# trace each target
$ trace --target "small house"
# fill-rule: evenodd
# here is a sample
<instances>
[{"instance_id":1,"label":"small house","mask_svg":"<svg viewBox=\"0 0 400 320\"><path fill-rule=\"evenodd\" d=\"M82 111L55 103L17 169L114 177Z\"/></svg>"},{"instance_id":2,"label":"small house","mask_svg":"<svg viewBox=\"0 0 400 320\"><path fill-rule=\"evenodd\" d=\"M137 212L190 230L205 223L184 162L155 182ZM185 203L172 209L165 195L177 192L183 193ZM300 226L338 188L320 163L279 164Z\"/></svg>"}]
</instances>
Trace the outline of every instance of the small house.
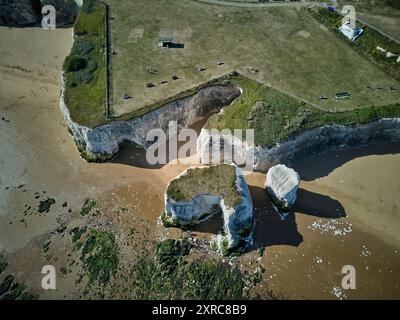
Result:
<instances>
[{"instance_id":1,"label":"small house","mask_svg":"<svg viewBox=\"0 0 400 320\"><path fill-rule=\"evenodd\" d=\"M353 28L349 22L344 24L339 28L339 30L340 32L349 39L353 41L354 41L363 33L363 29L359 28Z\"/></svg>"}]
</instances>

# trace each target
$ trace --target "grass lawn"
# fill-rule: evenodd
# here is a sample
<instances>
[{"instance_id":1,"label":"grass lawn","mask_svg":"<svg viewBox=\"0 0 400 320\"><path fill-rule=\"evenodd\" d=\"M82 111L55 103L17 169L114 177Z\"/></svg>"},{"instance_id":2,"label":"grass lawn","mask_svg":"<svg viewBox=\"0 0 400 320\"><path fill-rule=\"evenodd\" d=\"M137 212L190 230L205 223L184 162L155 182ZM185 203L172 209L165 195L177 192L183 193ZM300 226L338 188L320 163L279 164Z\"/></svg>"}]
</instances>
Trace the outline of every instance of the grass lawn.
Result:
<instances>
[{"instance_id":1,"label":"grass lawn","mask_svg":"<svg viewBox=\"0 0 400 320\"><path fill-rule=\"evenodd\" d=\"M335 12L331 12L323 8L315 8L310 10L311 15L317 20L324 24L329 28L346 44L347 44L362 55L378 66L388 74L399 80L400 80L400 63L397 63L397 57L387 58L385 53L382 52L377 49L378 46L383 48L393 53L400 54L400 45L377 32L373 29L358 23L359 27L363 28L364 32L357 40L353 42L348 40L345 36L341 34L338 30L342 22L343 17Z\"/></svg>"},{"instance_id":2,"label":"grass lawn","mask_svg":"<svg viewBox=\"0 0 400 320\"><path fill-rule=\"evenodd\" d=\"M233 207L240 202L241 198L236 186L236 182L235 167L230 165L222 164L223 165L212 166L204 168L192 168L188 169L186 174L174 180L172 180L167 190L167 195L172 199L176 201L190 201L194 196L203 194L220 195L228 206Z\"/></svg>"},{"instance_id":3,"label":"grass lawn","mask_svg":"<svg viewBox=\"0 0 400 320\"><path fill-rule=\"evenodd\" d=\"M66 80L65 102L70 112L71 119L75 122L90 127L94 127L106 123L106 75L105 44L104 21L105 23L105 8L104 4L91 0L85 0L86 6L81 9L74 26L75 41L71 53L66 59L64 65Z\"/></svg>"},{"instance_id":4,"label":"grass lawn","mask_svg":"<svg viewBox=\"0 0 400 320\"><path fill-rule=\"evenodd\" d=\"M366 21L390 35L399 40L400 40L400 1L396 0L365 0L357 2L349 1L339 2L341 6L345 4L350 4L355 7L357 16Z\"/></svg>"},{"instance_id":5,"label":"grass lawn","mask_svg":"<svg viewBox=\"0 0 400 320\"><path fill-rule=\"evenodd\" d=\"M232 130L237 129L248 129L253 128L255 132L255 144L261 146L269 146L275 144L307 129L310 129L329 124L340 124L347 125L365 123L374 119L384 117L400 117L400 103L384 106L373 106L352 110L337 112L329 112L318 109L302 101L287 95L277 90L255 81L239 75L230 79L231 85L240 86L243 90L243 94L229 106L225 108L223 113L216 114L210 117L206 123L205 128L222 130L227 128Z\"/></svg>"},{"instance_id":6,"label":"grass lawn","mask_svg":"<svg viewBox=\"0 0 400 320\"><path fill-rule=\"evenodd\" d=\"M189 0L138 0L134 1L106 0L110 7L111 51L111 116L115 119L125 120L141 115L177 98L190 94L206 84L235 70L249 78L297 98L312 106L328 111L340 111L377 105L389 105L400 101L400 82L358 53L347 43L314 19L307 10L291 8L245 8L214 6ZM67 73L67 90L65 96L72 120L91 128L106 123L105 112L105 94L106 76L104 50L104 6L95 1L90 13L81 12L75 25L75 31L78 35L71 54L75 60L69 61L71 71ZM184 49L158 48L157 42L163 35L184 44ZM351 99L339 101L332 98L334 94L342 91L350 91ZM320 94L330 98L324 101L319 100ZM122 99L126 93L131 99ZM254 106L247 105L242 112ZM247 119L241 119L242 126ZM202 72L197 67L204 67ZM155 86L149 88L150 82Z\"/></svg>"},{"instance_id":7,"label":"grass lawn","mask_svg":"<svg viewBox=\"0 0 400 320\"><path fill-rule=\"evenodd\" d=\"M139 0L135 1L107 0L111 10L112 49L116 54L112 56L113 112L115 117L128 114L135 116L142 114L162 104L162 102L213 79L235 70L248 77L278 89L327 110L343 110L371 105L394 103L400 100L400 83L362 57L334 34L315 21L306 10L299 10L292 8L255 8L249 9L230 7L215 6L188 0ZM170 37L186 46L182 49L158 48L157 43L161 36ZM352 100L338 102L332 99L322 102L318 100L320 95L331 96L340 91L351 91ZM367 86L385 88L379 91L367 89ZM388 92L390 86L399 87L397 91ZM122 99L125 93L133 98L126 100ZM201 66L207 70L199 72L195 69ZM155 85L151 88L147 87L148 82ZM172 76L177 76L179 80L172 80ZM221 60L224 65L216 65ZM251 71L251 67L259 72Z\"/></svg>"}]
</instances>

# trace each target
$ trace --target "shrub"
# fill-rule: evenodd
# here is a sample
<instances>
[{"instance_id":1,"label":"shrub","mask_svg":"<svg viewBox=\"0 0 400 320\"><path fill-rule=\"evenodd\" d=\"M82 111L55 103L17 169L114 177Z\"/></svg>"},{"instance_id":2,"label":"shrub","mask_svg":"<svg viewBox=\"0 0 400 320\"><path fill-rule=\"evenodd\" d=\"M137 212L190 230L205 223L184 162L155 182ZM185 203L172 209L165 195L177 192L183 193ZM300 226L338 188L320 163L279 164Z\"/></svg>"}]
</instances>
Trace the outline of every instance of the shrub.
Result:
<instances>
[{"instance_id":1,"label":"shrub","mask_svg":"<svg viewBox=\"0 0 400 320\"><path fill-rule=\"evenodd\" d=\"M89 54L95 48L95 44L89 40L85 39L77 39L72 49L71 55L84 56Z\"/></svg>"},{"instance_id":2,"label":"shrub","mask_svg":"<svg viewBox=\"0 0 400 320\"><path fill-rule=\"evenodd\" d=\"M67 72L72 72L80 70L85 68L87 64L87 63L86 59L71 55L73 56L69 56L65 59L64 66L64 70Z\"/></svg>"}]
</instances>

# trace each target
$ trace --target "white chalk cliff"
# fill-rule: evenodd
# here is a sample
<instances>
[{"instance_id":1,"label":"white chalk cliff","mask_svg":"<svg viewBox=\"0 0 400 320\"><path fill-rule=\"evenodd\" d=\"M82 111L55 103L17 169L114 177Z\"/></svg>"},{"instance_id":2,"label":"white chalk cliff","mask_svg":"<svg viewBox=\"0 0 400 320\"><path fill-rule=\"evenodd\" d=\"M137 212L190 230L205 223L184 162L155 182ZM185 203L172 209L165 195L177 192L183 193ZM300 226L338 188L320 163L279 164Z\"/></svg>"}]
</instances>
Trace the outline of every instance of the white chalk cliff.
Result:
<instances>
[{"instance_id":1,"label":"white chalk cliff","mask_svg":"<svg viewBox=\"0 0 400 320\"><path fill-rule=\"evenodd\" d=\"M250 159L253 163L246 163L246 167L250 167L252 170L266 172L271 165L282 163L287 165L291 165L295 159L314 154L330 150L341 150L353 148L361 148L374 143L384 143L399 142L400 138L400 118L382 118L363 124L346 126L337 124L324 126L302 132L275 145L263 147L248 145L246 142L228 135L213 133L206 129L202 129L197 145L197 156L201 164L202 163L208 164L209 155L220 150L222 145L226 150L234 146L234 157L227 159L227 163L233 162L241 166L242 159ZM221 163L225 160L221 153Z\"/></svg>"},{"instance_id":2,"label":"white chalk cliff","mask_svg":"<svg viewBox=\"0 0 400 320\"><path fill-rule=\"evenodd\" d=\"M80 125L72 120L68 109L64 101L65 82L62 74L62 88L60 100L60 107L65 120L73 135L78 148L94 159L99 160L105 160L113 157L119 150L120 145L127 141L132 142L147 148L149 143L146 139L147 133L152 129L161 129L165 132L167 132L169 121L176 121L178 124L178 128L185 128L200 120L204 116L212 112L219 111L222 107L230 104L233 100L239 96L241 92L238 88L221 85L216 85L203 88L194 94L174 101L166 104L155 110L130 120L124 121L115 121L94 128L90 128Z\"/></svg>"},{"instance_id":3,"label":"white chalk cliff","mask_svg":"<svg viewBox=\"0 0 400 320\"><path fill-rule=\"evenodd\" d=\"M212 240L211 244L217 248L222 255L242 252L248 245L252 243L252 235L254 226L252 201L247 183L244 179L240 168L235 166L235 175L236 187L241 198L240 202L233 207L228 206L220 195L206 194L199 194L195 196L189 201L176 201L170 197L165 192L165 211L161 218L165 226L188 227L192 227L216 214L222 214L224 222L223 233L218 235ZM189 168L173 180L178 179L187 174L187 170L193 170L193 168ZM205 168L195 168L201 170Z\"/></svg>"},{"instance_id":4,"label":"white chalk cliff","mask_svg":"<svg viewBox=\"0 0 400 320\"><path fill-rule=\"evenodd\" d=\"M293 206L296 200L297 196L297 192L298 186L300 182L300 178L297 172L291 168L286 167L285 165L280 164L270 168L267 173L265 185L265 188L276 209L283 219L286 213L288 213Z\"/></svg>"}]
</instances>

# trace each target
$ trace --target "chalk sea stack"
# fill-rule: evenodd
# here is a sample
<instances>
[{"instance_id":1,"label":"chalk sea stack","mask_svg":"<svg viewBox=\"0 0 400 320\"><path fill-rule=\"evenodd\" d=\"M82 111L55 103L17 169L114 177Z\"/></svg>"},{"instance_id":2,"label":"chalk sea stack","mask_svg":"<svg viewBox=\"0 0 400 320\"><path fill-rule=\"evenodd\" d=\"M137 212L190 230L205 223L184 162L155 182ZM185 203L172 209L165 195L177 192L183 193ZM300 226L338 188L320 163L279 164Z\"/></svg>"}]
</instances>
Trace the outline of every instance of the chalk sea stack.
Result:
<instances>
[{"instance_id":1,"label":"chalk sea stack","mask_svg":"<svg viewBox=\"0 0 400 320\"><path fill-rule=\"evenodd\" d=\"M270 168L267 173L266 181L265 186L266 191L272 202L275 208L280 215L283 220L290 211L294 204L296 200L297 196L297 192L298 186L300 182L300 177L298 173L294 170L285 166L285 165L280 164Z\"/></svg>"},{"instance_id":2,"label":"chalk sea stack","mask_svg":"<svg viewBox=\"0 0 400 320\"><path fill-rule=\"evenodd\" d=\"M211 246L219 251L223 255L227 255L236 253L240 253L251 243L254 226L252 202L247 184L244 179L239 168L233 165L222 164L203 168L197 167L188 169L169 183L165 195L165 210L161 217L164 226L169 227L173 226L184 229L193 227L216 214L222 214L224 222L222 232L213 238L211 242Z\"/></svg>"}]
</instances>

